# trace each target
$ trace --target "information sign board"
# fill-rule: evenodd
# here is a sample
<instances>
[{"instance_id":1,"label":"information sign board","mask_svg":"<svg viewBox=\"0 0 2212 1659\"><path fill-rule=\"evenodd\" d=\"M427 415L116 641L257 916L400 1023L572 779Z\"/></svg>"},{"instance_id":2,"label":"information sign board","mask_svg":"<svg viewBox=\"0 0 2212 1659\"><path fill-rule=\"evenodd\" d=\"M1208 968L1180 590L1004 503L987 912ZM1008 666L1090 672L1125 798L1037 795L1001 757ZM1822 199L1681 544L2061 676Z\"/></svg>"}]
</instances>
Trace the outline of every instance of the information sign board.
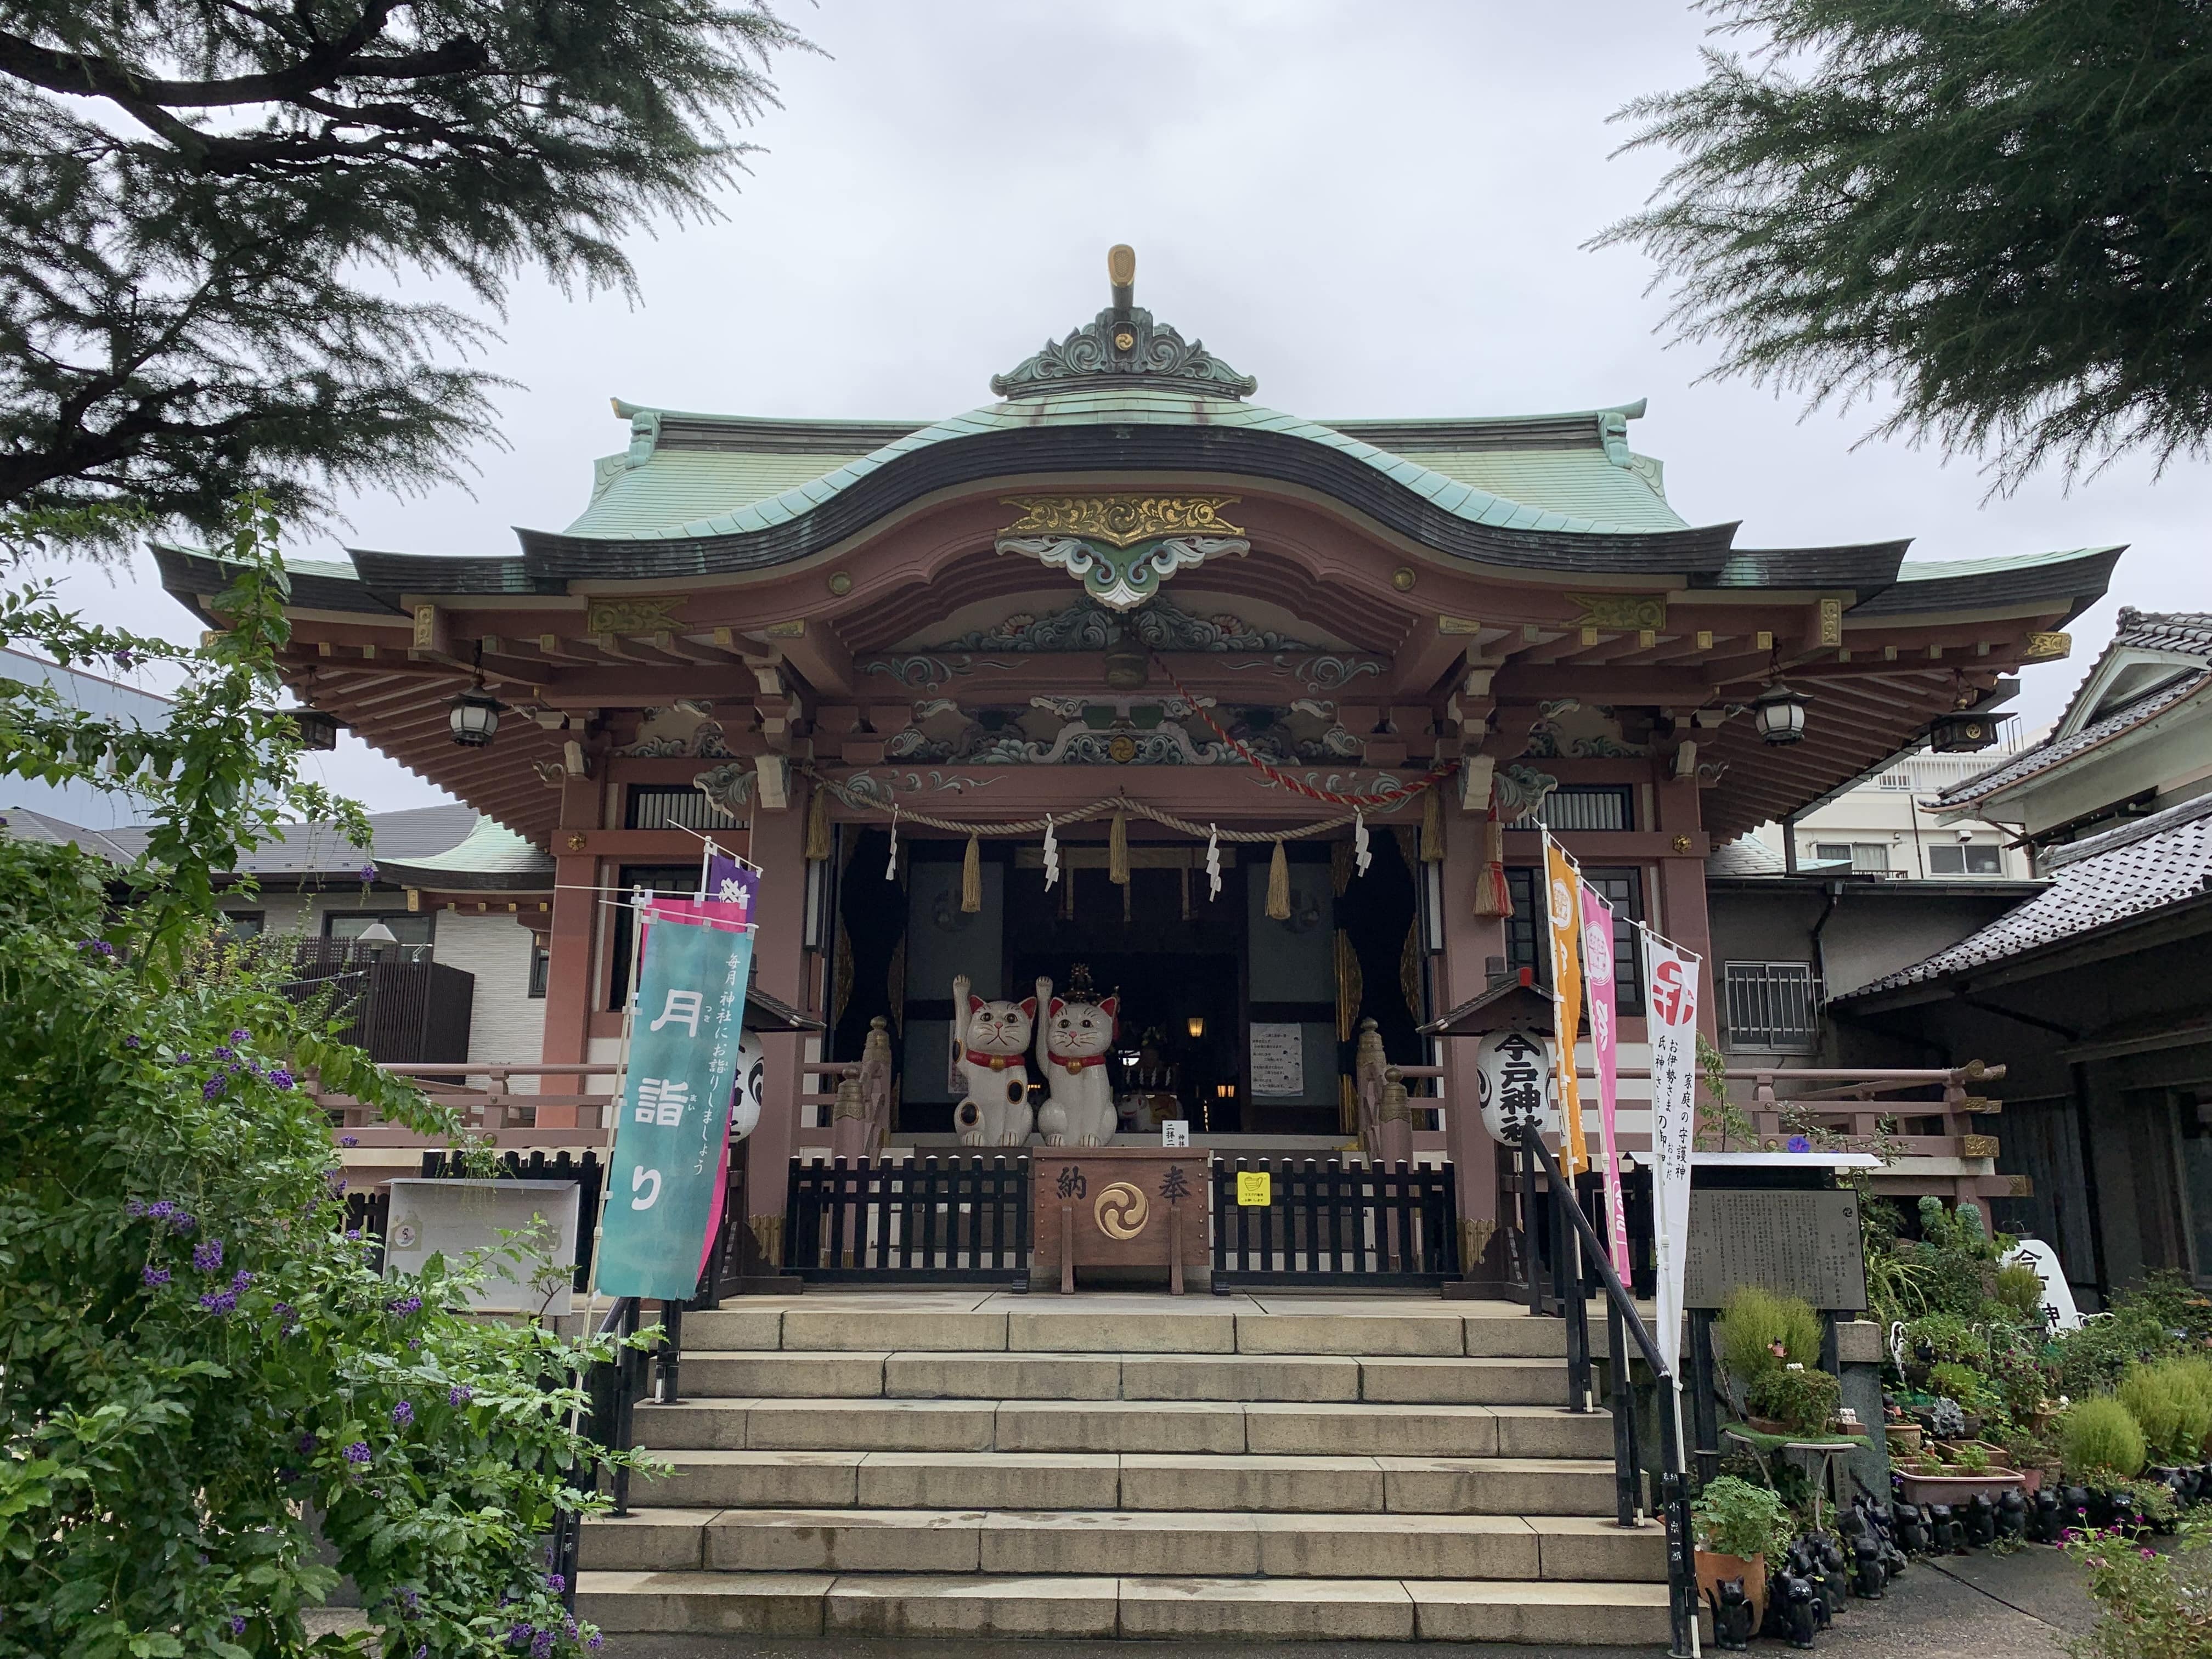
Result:
<instances>
[{"instance_id":1,"label":"information sign board","mask_svg":"<svg viewBox=\"0 0 2212 1659\"><path fill-rule=\"evenodd\" d=\"M1858 1197L1850 1191L1698 1189L1691 1194L1684 1304L1690 1309L1717 1309L1738 1285L1755 1284L1779 1294L1799 1297L1818 1310L1858 1311L1868 1307Z\"/></svg>"}]
</instances>

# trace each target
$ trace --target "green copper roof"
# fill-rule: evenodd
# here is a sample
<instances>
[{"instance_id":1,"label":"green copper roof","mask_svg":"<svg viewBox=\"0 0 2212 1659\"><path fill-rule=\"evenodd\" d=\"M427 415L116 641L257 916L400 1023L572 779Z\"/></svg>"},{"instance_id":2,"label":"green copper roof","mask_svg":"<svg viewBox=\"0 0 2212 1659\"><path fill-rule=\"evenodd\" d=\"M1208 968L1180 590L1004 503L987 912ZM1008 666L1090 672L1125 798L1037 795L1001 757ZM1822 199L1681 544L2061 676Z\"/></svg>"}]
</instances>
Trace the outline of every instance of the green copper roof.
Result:
<instances>
[{"instance_id":1,"label":"green copper roof","mask_svg":"<svg viewBox=\"0 0 2212 1659\"><path fill-rule=\"evenodd\" d=\"M1002 402L909 431L864 451L836 448L842 422L751 422L617 404L634 422L630 453L601 460L592 501L566 532L572 536L649 539L741 534L768 529L809 512L894 459L952 440L984 434L1073 427L1166 426L1261 430L1297 439L1351 457L1425 497L1434 510L1494 528L1595 534L1643 533L1685 528L1656 487L1657 465L1631 455L1619 437L1626 410L1490 422L1368 422L1416 453L1403 455L1331 426L1232 400L1124 384ZM853 434L883 438L896 423L851 422Z\"/></svg>"}]
</instances>

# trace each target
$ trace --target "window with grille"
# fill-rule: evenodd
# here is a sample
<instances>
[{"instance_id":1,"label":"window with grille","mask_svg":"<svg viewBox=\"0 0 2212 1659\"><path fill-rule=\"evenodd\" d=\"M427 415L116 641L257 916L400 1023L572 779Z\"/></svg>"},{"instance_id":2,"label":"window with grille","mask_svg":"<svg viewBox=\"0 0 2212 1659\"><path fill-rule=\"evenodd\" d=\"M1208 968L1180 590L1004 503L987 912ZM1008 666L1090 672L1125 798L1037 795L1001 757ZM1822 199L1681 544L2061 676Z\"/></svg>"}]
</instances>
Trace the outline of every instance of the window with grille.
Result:
<instances>
[{"instance_id":1,"label":"window with grille","mask_svg":"<svg viewBox=\"0 0 2212 1659\"><path fill-rule=\"evenodd\" d=\"M1899 770L1881 775L1876 782L1881 790L1909 792L1914 788L1913 774L1908 770Z\"/></svg>"},{"instance_id":2,"label":"window with grille","mask_svg":"<svg viewBox=\"0 0 2212 1659\"><path fill-rule=\"evenodd\" d=\"M1953 843L1931 845L1927 850L1929 872L1933 875L1999 875L2002 873L2002 849L1995 845Z\"/></svg>"},{"instance_id":3,"label":"window with grille","mask_svg":"<svg viewBox=\"0 0 2212 1659\"><path fill-rule=\"evenodd\" d=\"M703 792L691 785L633 784L627 788L624 828L635 830L686 829L701 830L729 830L738 827L737 823L718 809Z\"/></svg>"},{"instance_id":4,"label":"window with grille","mask_svg":"<svg viewBox=\"0 0 2212 1659\"><path fill-rule=\"evenodd\" d=\"M1729 1046L1734 1049L1784 1053L1810 1053L1817 1047L1821 989L1812 963L1805 962L1730 962L1722 964L1721 984L1723 1007Z\"/></svg>"},{"instance_id":5,"label":"window with grille","mask_svg":"<svg viewBox=\"0 0 2212 1659\"><path fill-rule=\"evenodd\" d=\"M1823 843L1814 843L1813 849L1813 862L1822 865L1847 864L1854 873L1887 873L1890 870L1891 845L1884 842Z\"/></svg>"},{"instance_id":6,"label":"window with grille","mask_svg":"<svg viewBox=\"0 0 2212 1659\"><path fill-rule=\"evenodd\" d=\"M1641 981L1642 961L1632 922L1642 919L1641 872L1635 869L1606 869L1584 866L1583 878L1607 899L1615 914L1614 944L1617 1013L1623 1017L1640 1017L1644 1012ZM1505 872L1514 908L1505 925L1509 967L1534 969L1539 984L1548 988L1550 982L1549 951L1540 930L1541 918L1534 902L1540 889L1534 868L1511 866Z\"/></svg>"},{"instance_id":7,"label":"window with grille","mask_svg":"<svg viewBox=\"0 0 2212 1659\"><path fill-rule=\"evenodd\" d=\"M1517 821L1522 828L1541 824L1556 831L1575 832L1632 830L1633 826L1632 793L1631 785L1561 785L1547 794L1537 808Z\"/></svg>"}]
</instances>

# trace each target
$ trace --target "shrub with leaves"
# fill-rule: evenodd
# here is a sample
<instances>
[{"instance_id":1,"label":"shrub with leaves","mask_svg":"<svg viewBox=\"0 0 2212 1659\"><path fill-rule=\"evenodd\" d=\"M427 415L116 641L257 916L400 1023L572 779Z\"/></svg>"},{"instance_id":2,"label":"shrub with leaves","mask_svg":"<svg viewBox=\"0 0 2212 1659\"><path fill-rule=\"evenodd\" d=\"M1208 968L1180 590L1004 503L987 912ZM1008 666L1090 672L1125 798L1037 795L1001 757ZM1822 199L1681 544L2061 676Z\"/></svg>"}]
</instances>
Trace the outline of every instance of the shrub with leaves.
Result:
<instances>
[{"instance_id":1,"label":"shrub with leaves","mask_svg":"<svg viewBox=\"0 0 2212 1659\"><path fill-rule=\"evenodd\" d=\"M2200 1460L2207 1437L2212 1437L2212 1364L2198 1358L2173 1358L2132 1367L2120 1380L2116 1396L2142 1427L2150 1458L2163 1464L2192 1463Z\"/></svg>"},{"instance_id":2,"label":"shrub with leaves","mask_svg":"<svg viewBox=\"0 0 2212 1659\"><path fill-rule=\"evenodd\" d=\"M2066 1472L2070 1478L2087 1483L2114 1476L2130 1477L2142 1471L2148 1453L2143 1431L2125 1406L2108 1395L2075 1401L2059 1419L2057 1434Z\"/></svg>"},{"instance_id":3,"label":"shrub with leaves","mask_svg":"<svg viewBox=\"0 0 2212 1659\"><path fill-rule=\"evenodd\" d=\"M2212 1521L2195 1516L2180 1522L2179 1540L2171 1552L2156 1551L2118 1531L2082 1533L2069 1542L2068 1553L2087 1570L2089 1593L2100 1607L2100 1620L2087 1638L2073 1646L2080 1659L2201 1659L2212 1650L2212 1557L2205 1550L2212 1537Z\"/></svg>"},{"instance_id":4,"label":"shrub with leaves","mask_svg":"<svg viewBox=\"0 0 2212 1659\"><path fill-rule=\"evenodd\" d=\"M1793 1362L1810 1367L1819 1364L1823 1336L1818 1314L1802 1298L1778 1295L1759 1285L1741 1285L1729 1293L1715 1333L1723 1365L1738 1382L1747 1386L1758 1375Z\"/></svg>"},{"instance_id":5,"label":"shrub with leaves","mask_svg":"<svg viewBox=\"0 0 2212 1659\"><path fill-rule=\"evenodd\" d=\"M1692 1506L1692 1527L1697 1547L1705 1552L1745 1558L1765 1555L1778 1558L1787 1549L1790 1533L1790 1511L1780 1496L1772 1490L1733 1475L1723 1475L1705 1485Z\"/></svg>"},{"instance_id":6,"label":"shrub with leaves","mask_svg":"<svg viewBox=\"0 0 2212 1659\"><path fill-rule=\"evenodd\" d=\"M439 1267L420 1279L380 1279L345 1224L327 1121L301 1083L307 1072L418 1128L450 1133L449 1118L331 1036L331 1021L287 1000L267 971L208 947L210 864L263 836L264 814L287 793L293 751L289 722L273 708L269 558L248 537L257 562L231 604L244 629L191 660L195 679L160 741L179 763L150 781L164 859L123 876L146 902L111 908L112 869L75 850L0 838L0 1659L246 1659L309 1651L301 1617L344 1572L356 1581L388 1659L503 1653L545 1659L592 1644L593 1633L568 1619L543 1549L556 1511L596 1504L571 1488L592 1449L569 1425L581 1398L568 1384L589 1352L531 1325L480 1322L445 1310L459 1298ZM42 753L49 770L114 776L97 721L18 701L25 721L0 720L0 770ZM337 1566L319 1560L314 1516Z\"/></svg>"}]
</instances>

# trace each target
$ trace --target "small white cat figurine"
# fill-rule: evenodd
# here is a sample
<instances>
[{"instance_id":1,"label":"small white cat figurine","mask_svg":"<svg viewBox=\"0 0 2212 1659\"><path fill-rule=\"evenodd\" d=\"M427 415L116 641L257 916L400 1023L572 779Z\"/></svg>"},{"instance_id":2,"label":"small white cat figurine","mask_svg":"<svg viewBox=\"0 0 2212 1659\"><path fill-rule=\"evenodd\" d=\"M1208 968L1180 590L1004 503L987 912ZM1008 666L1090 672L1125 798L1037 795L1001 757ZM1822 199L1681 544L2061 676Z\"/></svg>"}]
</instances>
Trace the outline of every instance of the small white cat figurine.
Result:
<instances>
[{"instance_id":1,"label":"small white cat figurine","mask_svg":"<svg viewBox=\"0 0 2212 1659\"><path fill-rule=\"evenodd\" d=\"M1108 1145L1118 1125L1106 1056L1114 1039L1118 994L1094 1001L1054 998L1049 978L1038 981L1036 1005L1046 1011L1039 1032L1050 1097L1036 1115L1046 1145L1096 1146Z\"/></svg>"},{"instance_id":2,"label":"small white cat figurine","mask_svg":"<svg viewBox=\"0 0 2212 1659\"><path fill-rule=\"evenodd\" d=\"M963 1146L1020 1146L1031 1133L1033 1115L1028 1102L1029 1076L1027 1057L1037 1006L1036 1002L987 1001L971 994L970 981L963 975L953 981L955 1013L951 1037L960 1054L959 1066L967 1085L966 1094L955 1109L954 1121Z\"/></svg>"}]
</instances>

